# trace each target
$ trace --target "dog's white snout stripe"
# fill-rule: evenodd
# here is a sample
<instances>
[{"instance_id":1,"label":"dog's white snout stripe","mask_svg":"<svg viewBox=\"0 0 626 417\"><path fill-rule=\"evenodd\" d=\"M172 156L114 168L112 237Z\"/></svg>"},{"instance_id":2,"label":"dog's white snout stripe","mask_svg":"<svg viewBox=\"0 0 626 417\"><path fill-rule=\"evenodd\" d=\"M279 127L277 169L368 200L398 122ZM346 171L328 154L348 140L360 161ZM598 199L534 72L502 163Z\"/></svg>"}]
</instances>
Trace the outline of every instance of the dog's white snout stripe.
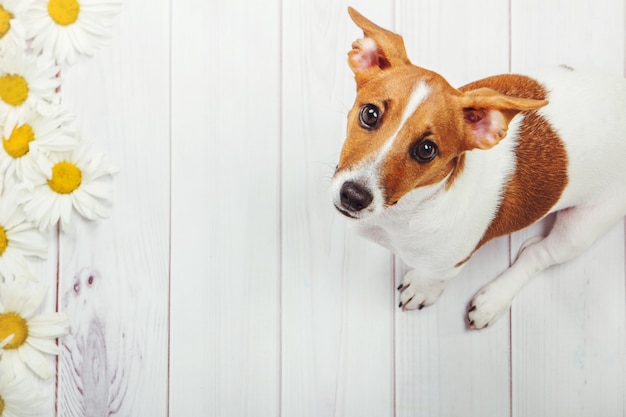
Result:
<instances>
[{"instance_id":1,"label":"dog's white snout stripe","mask_svg":"<svg viewBox=\"0 0 626 417\"><path fill-rule=\"evenodd\" d=\"M395 142L403 128L419 107L427 98L432 90L425 82L421 81L416 83L411 92L408 100L401 117L400 122L394 133L388 138L380 149L369 158L358 165L342 172L340 175L336 175L333 181L334 183L335 206L350 210L350 207L346 207L342 204L340 196L341 189L346 182L354 182L358 183L363 187L369 190L373 198L370 204L363 210L359 211L359 216L366 215L381 211L384 206L384 187L379 178L379 169L385 157L393 147Z\"/></svg>"},{"instance_id":2,"label":"dog's white snout stripe","mask_svg":"<svg viewBox=\"0 0 626 417\"><path fill-rule=\"evenodd\" d=\"M423 81L419 81L414 87L411 93L407 104L403 111L400 123L393 135L388 139L380 150L375 160L375 165L379 165L389 151L392 147L398 136L410 117L415 113L418 108L426 99L429 95L431 91L430 87Z\"/></svg>"}]
</instances>

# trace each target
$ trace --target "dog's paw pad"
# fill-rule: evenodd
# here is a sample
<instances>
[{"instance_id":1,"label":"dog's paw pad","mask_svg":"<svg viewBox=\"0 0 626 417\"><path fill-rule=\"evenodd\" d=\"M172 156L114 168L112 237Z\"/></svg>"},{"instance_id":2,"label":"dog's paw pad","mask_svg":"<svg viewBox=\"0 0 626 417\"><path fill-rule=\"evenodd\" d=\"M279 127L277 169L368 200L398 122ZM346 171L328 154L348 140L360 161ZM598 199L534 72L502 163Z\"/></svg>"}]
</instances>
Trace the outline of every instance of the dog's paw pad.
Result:
<instances>
[{"instance_id":1,"label":"dog's paw pad","mask_svg":"<svg viewBox=\"0 0 626 417\"><path fill-rule=\"evenodd\" d=\"M485 290L479 292L472 300L468 308L467 318L470 329L481 329L487 327L495 322L509 310L512 300L506 297L501 296L495 291Z\"/></svg>"}]
</instances>

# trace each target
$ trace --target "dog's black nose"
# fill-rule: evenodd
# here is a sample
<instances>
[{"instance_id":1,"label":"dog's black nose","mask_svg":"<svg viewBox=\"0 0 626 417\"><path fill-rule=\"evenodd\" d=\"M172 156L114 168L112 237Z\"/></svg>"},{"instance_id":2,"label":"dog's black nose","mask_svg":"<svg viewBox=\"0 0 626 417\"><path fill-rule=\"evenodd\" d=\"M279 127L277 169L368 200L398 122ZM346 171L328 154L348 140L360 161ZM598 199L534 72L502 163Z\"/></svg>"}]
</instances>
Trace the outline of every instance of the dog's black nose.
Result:
<instances>
[{"instance_id":1,"label":"dog's black nose","mask_svg":"<svg viewBox=\"0 0 626 417\"><path fill-rule=\"evenodd\" d=\"M353 182L345 182L341 188L340 193L340 200L343 207L344 208L353 212L358 212L369 206L373 200L373 196L365 187Z\"/></svg>"}]
</instances>

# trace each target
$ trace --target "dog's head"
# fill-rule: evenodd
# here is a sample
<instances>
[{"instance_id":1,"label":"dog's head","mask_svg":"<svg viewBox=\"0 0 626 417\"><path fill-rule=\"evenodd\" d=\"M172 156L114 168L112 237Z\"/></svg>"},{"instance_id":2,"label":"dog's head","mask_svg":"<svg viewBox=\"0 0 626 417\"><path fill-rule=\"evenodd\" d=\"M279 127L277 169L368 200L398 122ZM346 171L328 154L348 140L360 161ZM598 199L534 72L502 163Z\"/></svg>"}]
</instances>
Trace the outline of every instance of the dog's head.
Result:
<instances>
[{"instance_id":1,"label":"dog's head","mask_svg":"<svg viewBox=\"0 0 626 417\"><path fill-rule=\"evenodd\" d=\"M482 88L463 93L452 87L437 73L412 65L407 56L402 37L372 23L353 9L349 9L350 16L363 31L365 37L354 42L347 61L355 74L357 89L356 101L348 116L347 136L333 180L334 204L341 213L349 217L361 219L377 215L414 189L449 181L461 170L463 153L475 149L486 150L498 144L506 135L509 123L518 112L539 108L547 102L507 96L490 89Z\"/></svg>"}]
</instances>

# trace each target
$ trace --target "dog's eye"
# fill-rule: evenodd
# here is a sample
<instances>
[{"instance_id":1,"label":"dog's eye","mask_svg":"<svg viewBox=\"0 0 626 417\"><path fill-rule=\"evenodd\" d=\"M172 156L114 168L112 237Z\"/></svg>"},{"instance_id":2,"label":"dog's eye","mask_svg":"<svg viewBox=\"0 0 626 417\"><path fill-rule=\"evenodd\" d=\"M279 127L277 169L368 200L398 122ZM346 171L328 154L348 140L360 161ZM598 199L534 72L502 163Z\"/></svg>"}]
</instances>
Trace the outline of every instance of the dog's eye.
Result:
<instances>
[{"instance_id":1,"label":"dog's eye","mask_svg":"<svg viewBox=\"0 0 626 417\"><path fill-rule=\"evenodd\" d=\"M411 155L417 162L422 163L426 163L432 161L436 157L438 153L438 149L436 144L429 140L422 140L412 147L411 151Z\"/></svg>"},{"instance_id":2,"label":"dog's eye","mask_svg":"<svg viewBox=\"0 0 626 417\"><path fill-rule=\"evenodd\" d=\"M366 104L361 108L359 116L360 122L363 127L369 130L373 129L377 127L380 120L380 111L378 107L372 104Z\"/></svg>"}]
</instances>

